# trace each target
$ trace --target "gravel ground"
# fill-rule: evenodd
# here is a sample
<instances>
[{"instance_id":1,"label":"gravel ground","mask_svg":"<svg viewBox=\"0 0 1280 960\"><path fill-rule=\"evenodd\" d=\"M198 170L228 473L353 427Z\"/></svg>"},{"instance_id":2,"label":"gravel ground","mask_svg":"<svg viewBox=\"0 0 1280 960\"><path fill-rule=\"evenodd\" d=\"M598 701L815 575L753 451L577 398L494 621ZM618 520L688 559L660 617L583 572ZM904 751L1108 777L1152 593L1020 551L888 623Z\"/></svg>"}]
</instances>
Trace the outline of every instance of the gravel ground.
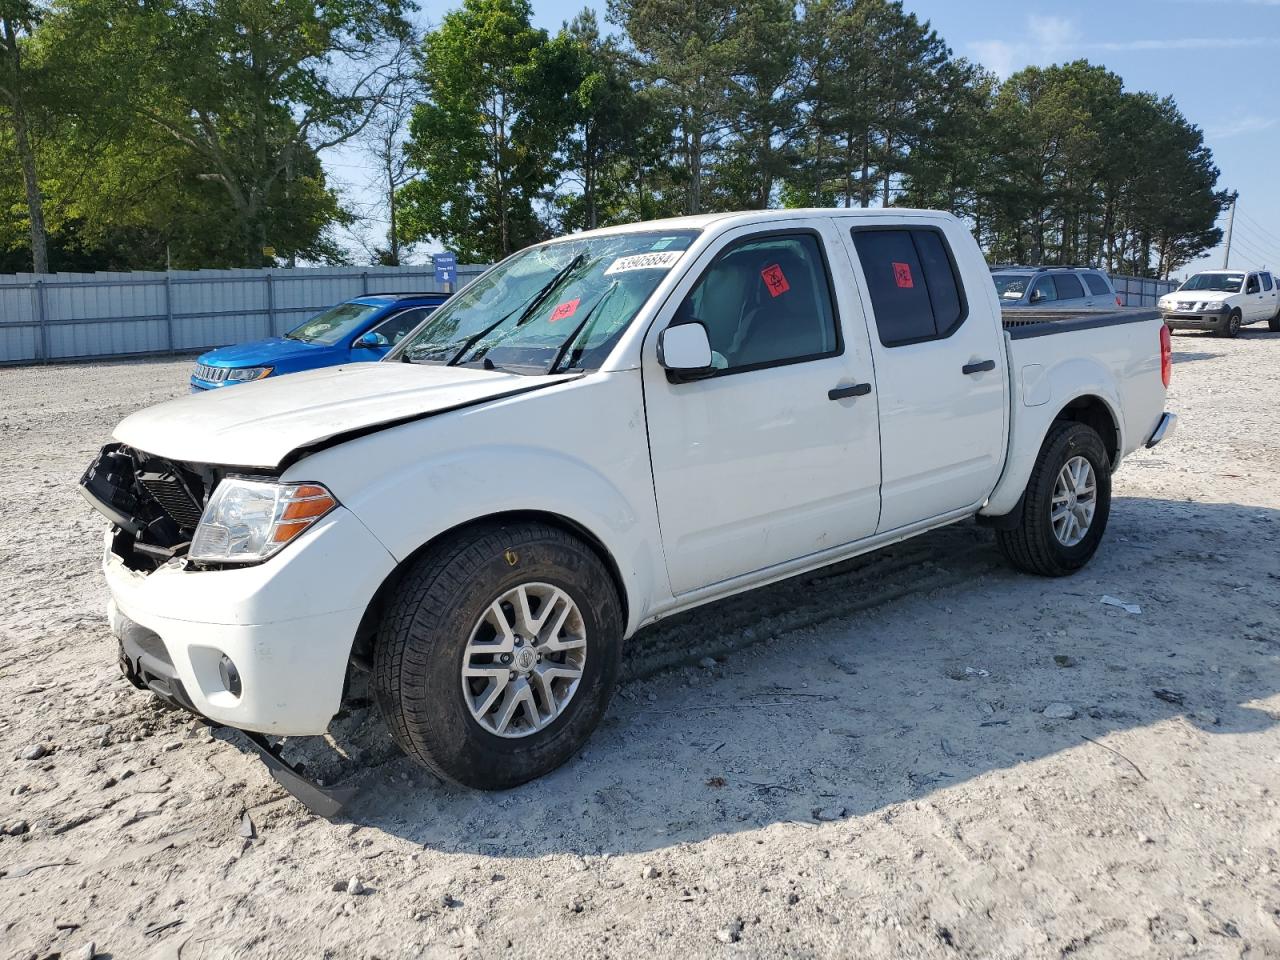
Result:
<instances>
[{"instance_id":1,"label":"gravel ground","mask_svg":"<svg viewBox=\"0 0 1280 960\"><path fill-rule=\"evenodd\" d=\"M1110 530L1093 565L1067 581L1018 576L1001 565L988 533L965 523L872 556L679 617L633 639L619 696L585 753L553 775L509 793L483 794L442 786L396 753L358 689L330 738L291 746L317 773L358 784L359 799L338 823L315 819L278 788L236 733L209 730L132 689L118 676L98 564L101 523L74 491L79 472L127 411L183 392L188 360L0 370L0 783L0 957L624 957L1280 957L1280 376L1280 336L1250 328L1237 342L1179 334L1171 402L1181 429L1164 447L1134 455L1118 476ZM1140 614L1102 603L1104 595L1140 606Z\"/></svg>"}]
</instances>

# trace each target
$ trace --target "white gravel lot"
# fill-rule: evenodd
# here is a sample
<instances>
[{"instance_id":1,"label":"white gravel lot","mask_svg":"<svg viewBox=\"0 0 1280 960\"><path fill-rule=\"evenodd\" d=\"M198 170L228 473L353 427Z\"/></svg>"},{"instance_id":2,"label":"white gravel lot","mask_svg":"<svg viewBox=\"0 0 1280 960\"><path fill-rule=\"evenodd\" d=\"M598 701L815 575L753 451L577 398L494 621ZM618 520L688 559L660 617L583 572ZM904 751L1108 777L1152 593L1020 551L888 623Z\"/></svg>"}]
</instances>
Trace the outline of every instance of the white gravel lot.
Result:
<instances>
[{"instance_id":1,"label":"white gravel lot","mask_svg":"<svg viewBox=\"0 0 1280 960\"><path fill-rule=\"evenodd\" d=\"M1252 327L1237 341L1178 334L1171 406L1181 417L1179 433L1158 450L1135 454L1119 473L1110 530L1092 566L1062 582L1017 575L1002 566L988 533L966 523L854 562L680 617L632 640L621 694L584 754L548 778L507 793L481 794L441 785L397 754L360 694L332 731L343 761L321 740L293 747L317 772L359 784L360 796L338 823L314 818L283 792L240 738L158 708L119 677L97 562L102 524L75 492L75 480L118 420L133 409L184 392L189 359L0 370L0 827L0 957L279 957L1280 957L1280 336ZM1104 594L1141 605L1140 615L1100 603ZM240 836L246 811L255 836Z\"/></svg>"}]
</instances>

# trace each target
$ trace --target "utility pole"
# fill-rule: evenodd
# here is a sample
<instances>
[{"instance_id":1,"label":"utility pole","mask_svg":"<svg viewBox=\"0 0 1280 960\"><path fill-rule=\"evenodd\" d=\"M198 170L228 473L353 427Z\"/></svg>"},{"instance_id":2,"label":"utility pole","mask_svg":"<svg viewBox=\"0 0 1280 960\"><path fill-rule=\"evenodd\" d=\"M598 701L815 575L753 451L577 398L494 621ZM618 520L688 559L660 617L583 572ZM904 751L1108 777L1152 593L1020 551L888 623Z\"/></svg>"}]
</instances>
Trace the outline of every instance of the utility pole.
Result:
<instances>
[{"instance_id":1,"label":"utility pole","mask_svg":"<svg viewBox=\"0 0 1280 960\"><path fill-rule=\"evenodd\" d=\"M1232 239L1234 217L1238 195L1238 191L1233 191L1230 197L1231 204L1228 217L1225 233L1225 249L1223 265L1223 269L1229 269L1229 261Z\"/></svg>"}]
</instances>

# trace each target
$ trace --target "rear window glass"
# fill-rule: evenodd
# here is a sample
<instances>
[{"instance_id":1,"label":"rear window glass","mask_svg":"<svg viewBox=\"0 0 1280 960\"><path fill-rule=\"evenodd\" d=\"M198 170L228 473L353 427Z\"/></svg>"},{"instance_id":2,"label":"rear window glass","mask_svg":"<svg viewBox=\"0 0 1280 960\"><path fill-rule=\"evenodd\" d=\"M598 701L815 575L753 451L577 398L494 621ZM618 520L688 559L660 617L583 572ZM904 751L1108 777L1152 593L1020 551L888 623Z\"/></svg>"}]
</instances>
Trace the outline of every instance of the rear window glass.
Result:
<instances>
[{"instance_id":1,"label":"rear window glass","mask_svg":"<svg viewBox=\"0 0 1280 960\"><path fill-rule=\"evenodd\" d=\"M1059 300L1080 299L1084 297L1083 287L1079 279L1073 274L1059 274L1054 277Z\"/></svg>"},{"instance_id":2,"label":"rear window glass","mask_svg":"<svg viewBox=\"0 0 1280 960\"><path fill-rule=\"evenodd\" d=\"M1099 295L1109 295L1111 292L1105 279L1098 274L1092 273L1085 273L1083 276L1085 282L1092 294Z\"/></svg>"},{"instance_id":3,"label":"rear window glass","mask_svg":"<svg viewBox=\"0 0 1280 960\"><path fill-rule=\"evenodd\" d=\"M852 236L867 283L881 342L886 346L896 346L949 336L963 322L966 312L963 294L943 237L937 230L923 229L853 229Z\"/></svg>"}]
</instances>

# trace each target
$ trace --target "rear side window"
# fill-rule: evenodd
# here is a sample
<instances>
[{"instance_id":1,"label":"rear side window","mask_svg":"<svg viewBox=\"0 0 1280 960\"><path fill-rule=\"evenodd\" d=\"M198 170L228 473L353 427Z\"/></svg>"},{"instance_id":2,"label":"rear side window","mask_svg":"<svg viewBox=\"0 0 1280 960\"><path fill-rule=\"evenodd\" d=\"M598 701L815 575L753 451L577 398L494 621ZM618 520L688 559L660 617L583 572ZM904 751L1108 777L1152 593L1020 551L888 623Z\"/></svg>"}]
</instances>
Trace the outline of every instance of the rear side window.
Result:
<instances>
[{"instance_id":1,"label":"rear side window","mask_svg":"<svg viewBox=\"0 0 1280 960\"><path fill-rule=\"evenodd\" d=\"M1272 276L1270 273L1265 272L1260 275L1263 287L1264 290L1269 291L1273 289Z\"/></svg>"},{"instance_id":2,"label":"rear side window","mask_svg":"<svg viewBox=\"0 0 1280 960\"><path fill-rule=\"evenodd\" d=\"M1110 295L1111 291L1108 286L1106 281L1101 275L1094 273L1084 273L1082 276L1091 293L1095 295Z\"/></svg>"},{"instance_id":3,"label":"rear side window","mask_svg":"<svg viewBox=\"0 0 1280 960\"><path fill-rule=\"evenodd\" d=\"M1059 300L1081 299L1085 296L1083 286L1075 274L1057 274L1055 278Z\"/></svg>"},{"instance_id":4,"label":"rear side window","mask_svg":"<svg viewBox=\"0 0 1280 960\"><path fill-rule=\"evenodd\" d=\"M966 302L949 250L940 231L926 228L902 229L854 229L851 234L866 278L881 343L889 347L948 337L960 326L967 314Z\"/></svg>"}]
</instances>

